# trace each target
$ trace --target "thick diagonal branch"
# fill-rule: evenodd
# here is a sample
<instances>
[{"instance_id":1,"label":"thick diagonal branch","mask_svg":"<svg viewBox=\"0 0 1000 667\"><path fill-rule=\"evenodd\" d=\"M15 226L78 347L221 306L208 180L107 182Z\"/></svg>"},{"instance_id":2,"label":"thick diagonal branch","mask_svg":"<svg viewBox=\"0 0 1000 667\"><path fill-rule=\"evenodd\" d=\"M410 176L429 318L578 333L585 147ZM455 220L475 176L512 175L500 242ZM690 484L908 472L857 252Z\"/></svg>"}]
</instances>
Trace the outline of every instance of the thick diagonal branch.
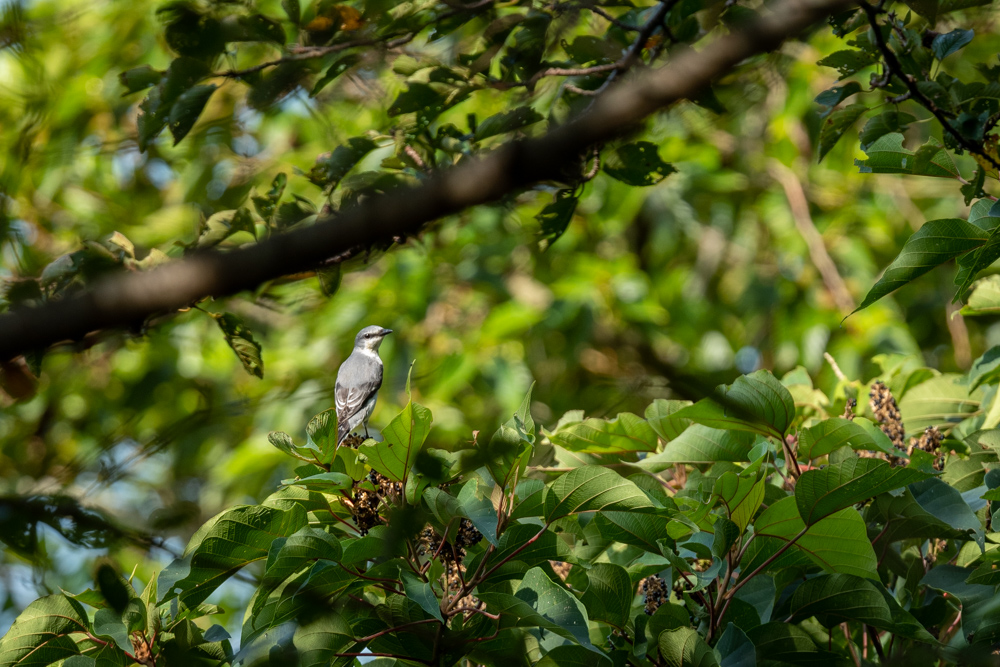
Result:
<instances>
[{"instance_id":1,"label":"thick diagonal branch","mask_svg":"<svg viewBox=\"0 0 1000 667\"><path fill-rule=\"evenodd\" d=\"M37 308L18 310L0 317L0 358L7 359L66 340L77 340L93 330L134 326L152 314L175 311L207 297L223 297L256 287L267 281L319 265L325 259L352 249L414 235L429 222L477 205L495 201L519 189L548 179L558 179L565 165L577 159L589 146L613 139L635 128L645 117L679 100L694 97L713 81L750 56L775 49L786 39L849 5L847 0L785 0L773 3L771 12L748 29L716 40L701 52L689 51L678 55L667 67L641 75L598 96L588 113L540 138L511 143L483 157L469 159L448 170L441 171L420 186L379 196L307 227L272 237L255 245L227 252L204 251L146 272L121 274L102 280L84 292Z\"/></svg>"}]
</instances>

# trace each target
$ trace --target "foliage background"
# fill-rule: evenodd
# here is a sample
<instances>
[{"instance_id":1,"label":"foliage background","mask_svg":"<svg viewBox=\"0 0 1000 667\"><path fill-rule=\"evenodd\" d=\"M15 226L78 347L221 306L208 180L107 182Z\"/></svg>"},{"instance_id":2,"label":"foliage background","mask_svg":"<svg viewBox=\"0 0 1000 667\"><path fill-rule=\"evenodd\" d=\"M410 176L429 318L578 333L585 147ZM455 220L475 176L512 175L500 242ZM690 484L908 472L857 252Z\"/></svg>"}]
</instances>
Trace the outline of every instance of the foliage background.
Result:
<instances>
[{"instance_id":1,"label":"foliage background","mask_svg":"<svg viewBox=\"0 0 1000 667\"><path fill-rule=\"evenodd\" d=\"M892 352L916 356L939 370L959 370L1000 339L1000 327L987 320L950 319L951 272L936 272L845 321L817 272L778 177L790 169L807 195L812 220L857 304L912 231L927 219L964 216L967 211L951 182L857 173L852 160L865 157L854 140L843 141L818 164L815 148L821 121L813 98L836 82L836 72L814 64L841 44L822 28L803 43L793 43L728 77L716 87L723 115L686 102L655 118L642 133L678 171L651 188L631 188L601 173L588 184L568 232L544 253L537 246L537 215L550 196L532 193L450 219L399 249L354 265L333 297L324 296L316 278L273 285L223 306L244 318L263 347L264 379L246 374L211 318L196 309L164 320L140 335L119 335L47 354L37 386L22 386L8 369L0 428L0 495L66 492L134 527L153 527L177 551L199 524L231 504L258 502L292 472L289 460L266 442L272 429L297 433L307 418L331 405L335 373L359 327L376 322L395 331L382 348L387 378L373 422L380 425L406 402L402 384L414 359L414 396L436 415L431 446L454 449L507 418L535 380L532 414L550 428L567 409L583 409L589 417L643 410L652 398L671 396L665 382L670 367L720 382L761 367L780 375L801 364L829 394L836 381L822 354L829 351L850 379L875 376L872 356ZM55 258L120 231L144 254L153 248L178 256L176 241L195 242L200 218L234 206L251 190L263 192L280 171L289 174L289 191L321 203L321 192L298 173L310 171L316 156L372 129L393 127L387 108L405 86L404 76L378 61L311 98L302 90L264 113L247 107L243 85L229 80L216 92L192 133L176 148L165 134L142 154L135 143L138 95L123 96L117 73L143 64L165 68L171 59L153 2L39 2L4 4L0 33L0 118L3 267L0 276L36 275ZM37 553L4 552L0 564L1 631L35 596L87 587L95 559L108 556L144 582L171 559L162 549L74 547L51 528L42 528ZM483 119L519 99L546 114L560 82L541 84L535 94L485 91L447 113L458 124L471 112ZM965 56L980 61L1000 50L995 12L981 11L962 24L978 34ZM210 599L236 610L253 589L234 580ZM907 145L920 145L932 128L920 122L907 133ZM406 48L461 52L461 36L447 44ZM369 154L357 171L377 168L386 150ZM266 15L281 15L279 3L263 1L256 8ZM962 70L966 60L954 58L943 66Z\"/></svg>"}]
</instances>

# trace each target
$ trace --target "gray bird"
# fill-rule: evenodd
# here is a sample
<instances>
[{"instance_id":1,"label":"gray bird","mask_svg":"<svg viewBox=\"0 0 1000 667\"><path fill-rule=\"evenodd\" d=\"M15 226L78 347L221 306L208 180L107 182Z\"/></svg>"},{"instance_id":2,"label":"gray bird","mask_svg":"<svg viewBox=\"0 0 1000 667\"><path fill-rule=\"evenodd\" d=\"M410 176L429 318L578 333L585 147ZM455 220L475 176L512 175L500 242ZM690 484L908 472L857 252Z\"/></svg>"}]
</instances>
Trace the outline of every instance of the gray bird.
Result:
<instances>
[{"instance_id":1,"label":"gray bird","mask_svg":"<svg viewBox=\"0 0 1000 667\"><path fill-rule=\"evenodd\" d=\"M358 426L363 425L367 437L367 424L376 404L378 390L382 384L383 372L383 364L378 354L379 346L386 335L391 334L392 330L373 325L364 328L356 336L354 348L350 356L339 366L335 388L335 405L338 421L338 445Z\"/></svg>"}]
</instances>

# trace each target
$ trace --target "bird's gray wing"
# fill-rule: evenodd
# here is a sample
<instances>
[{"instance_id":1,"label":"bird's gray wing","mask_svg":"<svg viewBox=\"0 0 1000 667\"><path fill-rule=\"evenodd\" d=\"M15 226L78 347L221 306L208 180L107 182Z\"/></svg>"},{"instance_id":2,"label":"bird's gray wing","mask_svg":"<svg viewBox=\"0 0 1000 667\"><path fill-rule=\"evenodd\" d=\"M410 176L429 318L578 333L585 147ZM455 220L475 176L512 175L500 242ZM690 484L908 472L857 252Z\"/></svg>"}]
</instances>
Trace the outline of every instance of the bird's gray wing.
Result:
<instances>
[{"instance_id":1,"label":"bird's gray wing","mask_svg":"<svg viewBox=\"0 0 1000 667\"><path fill-rule=\"evenodd\" d=\"M338 421L338 440L342 440L350 430L349 423L352 417L356 415L382 384L383 370L382 364L361 354L352 354L341 366L338 372L335 390L335 405Z\"/></svg>"}]
</instances>

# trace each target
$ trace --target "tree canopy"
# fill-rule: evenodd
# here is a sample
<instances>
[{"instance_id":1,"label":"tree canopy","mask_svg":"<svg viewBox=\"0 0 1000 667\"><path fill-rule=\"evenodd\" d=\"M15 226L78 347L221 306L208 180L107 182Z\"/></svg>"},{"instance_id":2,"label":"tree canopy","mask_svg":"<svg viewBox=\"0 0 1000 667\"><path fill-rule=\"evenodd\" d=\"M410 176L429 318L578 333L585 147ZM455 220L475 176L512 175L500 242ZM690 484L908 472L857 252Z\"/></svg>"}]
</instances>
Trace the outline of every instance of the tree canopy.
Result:
<instances>
[{"instance_id":1,"label":"tree canopy","mask_svg":"<svg viewBox=\"0 0 1000 667\"><path fill-rule=\"evenodd\" d=\"M990 0L848 0L424 1L7 2L0 13L0 232L4 241L0 325L0 521L1 665L181 664L479 664L724 665L986 660L998 642L992 518L1000 442L998 129L1000 114L1000 29ZM370 438L335 443L334 377L358 330L372 323L395 330L381 349L386 371Z\"/></svg>"}]
</instances>

